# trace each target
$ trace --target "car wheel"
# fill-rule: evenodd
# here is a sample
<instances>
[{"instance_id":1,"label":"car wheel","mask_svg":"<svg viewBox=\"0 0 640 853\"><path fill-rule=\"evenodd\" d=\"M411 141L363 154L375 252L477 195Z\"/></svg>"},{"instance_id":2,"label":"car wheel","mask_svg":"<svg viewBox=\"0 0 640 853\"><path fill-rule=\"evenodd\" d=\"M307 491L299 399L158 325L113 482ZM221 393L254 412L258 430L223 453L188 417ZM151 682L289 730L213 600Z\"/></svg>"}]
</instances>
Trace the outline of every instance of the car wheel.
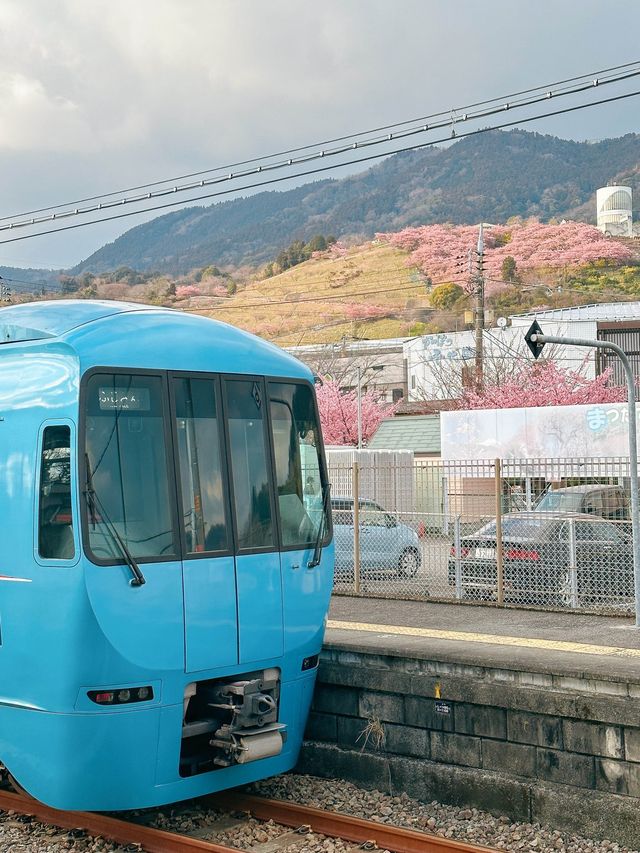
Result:
<instances>
[{"instance_id":1,"label":"car wheel","mask_svg":"<svg viewBox=\"0 0 640 853\"><path fill-rule=\"evenodd\" d=\"M568 568L561 571L557 577L556 586L556 593L554 597L555 603L564 608L572 608L575 604L570 570Z\"/></svg>"},{"instance_id":2,"label":"car wheel","mask_svg":"<svg viewBox=\"0 0 640 853\"><path fill-rule=\"evenodd\" d=\"M417 573L420 563L420 558L416 551L412 549L407 549L401 553L398 566L399 575L403 577L414 577Z\"/></svg>"}]
</instances>

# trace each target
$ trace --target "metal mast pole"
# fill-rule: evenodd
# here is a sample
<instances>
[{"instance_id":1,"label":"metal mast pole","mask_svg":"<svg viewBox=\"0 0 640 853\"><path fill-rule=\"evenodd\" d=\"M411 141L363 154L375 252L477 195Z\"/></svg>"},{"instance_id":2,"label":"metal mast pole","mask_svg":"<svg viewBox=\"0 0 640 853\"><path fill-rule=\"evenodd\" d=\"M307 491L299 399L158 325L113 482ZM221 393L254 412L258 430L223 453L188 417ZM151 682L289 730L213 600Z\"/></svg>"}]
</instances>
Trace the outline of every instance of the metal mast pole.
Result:
<instances>
[{"instance_id":1,"label":"metal mast pole","mask_svg":"<svg viewBox=\"0 0 640 853\"><path fill-rule=\"evenodd\" d=\"M357 376L357 419L358 449L362 449L362 408L361 385L362 370L360 366L356 366Z\"/></svg>"},{"instance_id":2,"label":"metal mast pole","mask_svg":"<svg viewBox=\"0 0 640 853\"><path fill-rule=\"evenodd\" d=\"M631 515L632 529L636 627L640 627L640 510L638 479L638 458L637 445L635 380L629 360L625 352L617 345L607 341L592 340L545 335L532 328L527 335L535 348L541 348L547 343L558 343L573 346L612 350L620 359L624 368L628 391L628 422L631 498Z\"/></svg>"},{"instance_id":3,"label":"metal mast pole","mask_svg":"<svg viewBox=\"0 0 640 853\"><path fill-rule=\"evenodd\" d=\"M483 387L483 342L484 316L484 246L483 223L480 223L477 247L477 270L475 294L476 298L474 324L475 322L475 361L476 389L479 390Z\"/></svg>"}]
</instances>

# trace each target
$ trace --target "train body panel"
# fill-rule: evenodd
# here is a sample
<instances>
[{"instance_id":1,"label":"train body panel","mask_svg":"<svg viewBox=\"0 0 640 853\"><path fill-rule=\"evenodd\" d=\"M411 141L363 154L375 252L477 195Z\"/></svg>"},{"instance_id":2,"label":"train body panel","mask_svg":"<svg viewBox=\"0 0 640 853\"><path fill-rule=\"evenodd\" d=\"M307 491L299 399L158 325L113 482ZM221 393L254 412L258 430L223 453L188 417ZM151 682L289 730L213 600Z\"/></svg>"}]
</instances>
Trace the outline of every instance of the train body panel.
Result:
<instances>
[{"instance_id":1,"label":"train body panel","mask_svg":"<svg viewBox=\"0 0 640 853\"><path fill-rule=\"evenodd\" d=\"M297 759L310 702L332 584L333 550L327 506L326 470L310 371L279 349L226 325L165 310L124 304L71 301L11 307L0 314L0 395L0 760L28 792L58 808L120 809L155 805L207 793L290 769Z\"/></svg>"},{"instance_id":2,"label":"train body panel","mask_svg":"<svg viewBox=\"0 0 640 853\"><path fill-rule=\"evenodd\" d=\"M82 810L115 810L150 807L198 796L250 782L289 770L296 765L312 694L314 680L312 675L283 685L280 714L287 722L289 736L280 755L184 778L178 774L182 720L182 702L174 705L161 704L144 710L95 713L55 714L41 710L37 723L33 721L34 710L0 705L0 729L13 732L11 742L3 749L6 765L31 795L55 808L72 808Z\"/></svg>"}]
</instances>

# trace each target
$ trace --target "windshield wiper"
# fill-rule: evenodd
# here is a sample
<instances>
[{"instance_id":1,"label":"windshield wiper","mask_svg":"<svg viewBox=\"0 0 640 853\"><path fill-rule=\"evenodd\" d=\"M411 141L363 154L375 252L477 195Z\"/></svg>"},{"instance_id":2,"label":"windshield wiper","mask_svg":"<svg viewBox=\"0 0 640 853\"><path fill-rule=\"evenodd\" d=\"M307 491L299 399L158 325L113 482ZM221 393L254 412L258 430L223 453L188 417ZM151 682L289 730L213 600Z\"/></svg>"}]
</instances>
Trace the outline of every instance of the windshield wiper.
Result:
<instances>
[{"instance_id":1,"label":"windshield wiper","mask_svg":"<svg viewBox=\"0 0 640 853\"><path fill-rule=\"evenodd\" d=\"M325 483L322 488L322 515L315 544L312 558L308 563L308 568L315 568L320 564L322 551L322 542L325 532L328 508L330 489L330 483Z\"/></svg>"},{"instance_id":2,"label":"windshield wiper","mask_svg":"<svg viewBox=\"0 0 640 853\"><path fill-rule=\"evenodd\" d=\"M113 541L117 544L123 558L131 571L133 576L130 582L130 586L141 586L145 584L146 580L141 570L118 531L114 524L109 517L101 501L93 488L91 470L89 464L88 456L85 454L85 460L87 475L87 484L85 492L91 518L91 522L95 529L97 519L95 510L97 506L111 536Z\"/></svg>"}]
</instances>

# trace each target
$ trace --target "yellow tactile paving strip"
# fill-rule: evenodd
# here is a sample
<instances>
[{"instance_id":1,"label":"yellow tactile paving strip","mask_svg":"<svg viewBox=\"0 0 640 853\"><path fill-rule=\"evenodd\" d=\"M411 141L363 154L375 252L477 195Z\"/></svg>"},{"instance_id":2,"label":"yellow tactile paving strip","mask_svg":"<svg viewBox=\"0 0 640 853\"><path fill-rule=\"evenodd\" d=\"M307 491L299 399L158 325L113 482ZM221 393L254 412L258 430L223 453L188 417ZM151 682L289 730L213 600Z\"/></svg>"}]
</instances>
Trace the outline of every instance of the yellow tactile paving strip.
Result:
<instances>
[{"instance_id":1,"label":"yellow tactile paving strip","mask_svg":"<svg viewBox=\"0 0 640 853\"><path fill-rule=\"evenodd\" d=\"M390 635L452 641L459 641L552 651L599 656L634 658L640 658L640 648L628 648L540 639L467 632L452 631L414 627L386 625L332 620L328 620L327 628Z\"/></svg>"}]
</instances>

